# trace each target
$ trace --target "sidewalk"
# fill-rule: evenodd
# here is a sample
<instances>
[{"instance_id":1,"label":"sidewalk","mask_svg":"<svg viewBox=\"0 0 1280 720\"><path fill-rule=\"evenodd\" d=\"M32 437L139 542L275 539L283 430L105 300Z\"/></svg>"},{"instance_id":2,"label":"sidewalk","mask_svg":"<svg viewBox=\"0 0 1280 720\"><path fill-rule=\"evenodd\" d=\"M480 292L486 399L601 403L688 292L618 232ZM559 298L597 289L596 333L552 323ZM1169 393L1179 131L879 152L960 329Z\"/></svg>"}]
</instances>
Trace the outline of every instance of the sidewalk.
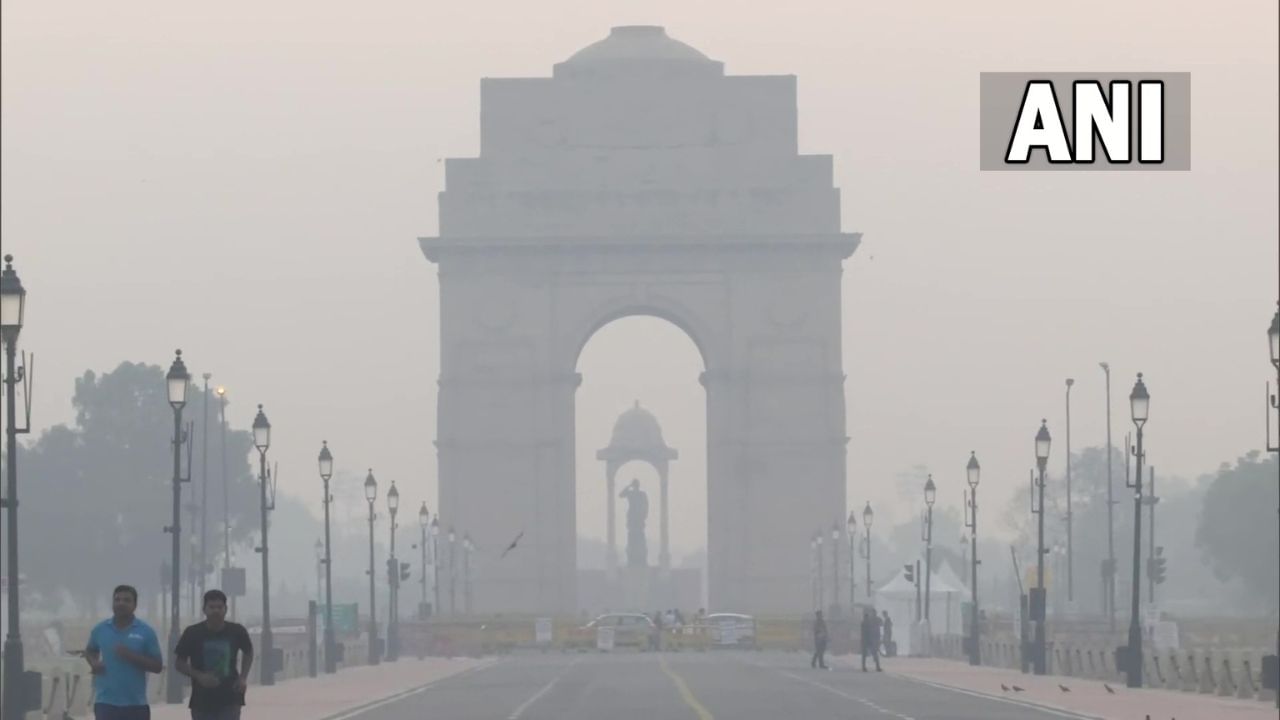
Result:
<instances>
[{"instance_id":1,"label":"sidewalk","mask_svg":"<svg viewBox=\"0 0 1280 720\"><path fill-rule=\"evenodd\" d=\"M286 681L269 687L250 685L241 719L246 720L319 720L400 694L407 693L423 686L466 671L491 664L493 660L427 658L423 660L403 659L393 663L346 668L335 674ZM181 706L171 705L153 705L152 720L189 720L190 716L185 704Z\"/></svg>"},{"instance_id":2,"label":"sidewalk","mask_svg":"<svg viewBox=\"0 0 1280 720\"><path fill-rule=\"evenodd\" d=\"M1107 683L1115 693L1108 693L1102 681L1060 676L1036 676L1002 668L976 667L957 661L921 658L895 658L884 660L885 671L904 678L1108 720L1143 720L1149 715L1152 720L1273 720L1277 717L1274 705L1264 702L1156 689L1129 689L1122 683ZM852 667L858 667L859 657L841 659ZM1024 692L1002 691L1001 684L1010 687L1019 686ZM1068 687L1070 692L1063 692L1058 685Z\"/></svg>"}]
</instances>

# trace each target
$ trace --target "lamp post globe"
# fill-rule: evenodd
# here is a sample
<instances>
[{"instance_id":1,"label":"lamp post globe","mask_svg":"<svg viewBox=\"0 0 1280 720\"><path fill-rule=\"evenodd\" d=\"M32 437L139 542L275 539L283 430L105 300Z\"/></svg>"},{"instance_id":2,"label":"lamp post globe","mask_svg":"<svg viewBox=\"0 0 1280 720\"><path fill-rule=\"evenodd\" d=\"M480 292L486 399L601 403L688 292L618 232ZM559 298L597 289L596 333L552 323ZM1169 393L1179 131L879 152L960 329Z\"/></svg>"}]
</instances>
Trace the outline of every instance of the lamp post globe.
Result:
<instances>
[{"instance_id":1,"label":"lamp post globe","mask_svg":"<svg viewBox=\"0 0 1280 720\"><path fill-rule=\"evenodd\" d=\"M4 255L5 266L3 272L0 272L0 329L3 333L3 339L6 344L11 344L15 342L24 322L26 292L21 283L20 279L12 267L13 255Z\"/></svg>"},{"instance_id":2,"label":"lamp post globe","mask_svg":"<svg viewBox=\"0 0 1280 720\"><path fill-rule=\"evenodd\" d=\"M400 495L393 479L387 494L387 502L389 512L394 515L398 510Z\"/></svg>"},{"instance_id":3,"label":"lamp post globe","mask_svg":"<svg viewBox=\"0 0 1280 720\"><path fill-rule=\"evenodd\" d=\"M364 484L364 491L365 497L368 503L372 503L376 501L377 493L377 482L370 468L367 474Z\"/></svg>"},{"instance_id":4,"label":"lamp post globe","mask_svg":"<svg viewBox=\"0 0 1280 720\"><path fill-rule=\"evenodd\" d=\"M327 483L332 477L333 458L331 453L327 446L327 441L322 441L322 448L318 456L318 464L320 477Z\"/></svg>"},{"instance_id":5,"label":"lamp post globe","mask_svg":"<svg viewBox=\"0 0 1280 720\"><path fill-rule=\"evenodd\" d=\"M166 376L168 399L170 405L176 410L185 406L188 386L190 375L182 359L182 352L179 348L175 353L175 357Z\"/></svg>"},{"instance_id":6,"label":"lamp post globe","mask_svg":"<svg viewBox=\"0 0 1280 720\"><path fill-rule=\"evenodd\" d=\"M1280 371L1280 308L1279 306L1269 326L1268 333L1270 360L1273 365Z\"/></svg>"},{"instance_id":7,"label":"lamp post globe","mask_svg":"<svg viewBox=\"0 0 1280 720\"><path fill-rule=\"evenodd\" d=\"M979 485L981 469L978 461L975 452L971 451L971 455L966 468L967 481L971 489L975 489Z\"/></svg>"},{"instance_id":8,"label":"lamp post globe","mask_svg":"<svg viewBox=\"0 0 1280 720\"><path fill-rule=\"evenodd\" d=\"M874 517L872 507L868 501L865 505L862 515L864 528L869 531L871 529Z\"/></svg>"},{"instance_id":9,"label":"lamp post globe","mask_svg":"<svg viewBox=\"0 0 1280 720\"><path fill-rule=\"evenodd\" d=\"M1051 445L1051 437L1047 427L1047 420L1042 419L1042 424L1035 437L1035 453L1038 465L1042 468L1046 465L1049 457Z\"/></svg>"},{"instance_id":10,"label":"lamp post globe","mask_svg":"<svg viewBox=\"0 0 1280 720\"><path fill-rule=\"evenodd\" d=\"M1131 414L1134 423L1140 430L1148 419L1150 398L1148 391L1143 380L1143 373L1138 373L1136 382L1130 394Z\"/></svg>"},{"instance_id":11,"label":"lamp post globe","mask_svg":"<svg viewBox=\"0 0 1280 720\"><path fill-rule=\"evenodd\" d=\"M924 494L926 505L932 507L936 499L936 486L931 476L929 474L924 487Z\"/></svg>"},{"instance_id":12,"label":"lamp post globe","mask_svg":"<svg viewBox=\"0 0 1280 720\"><path fill-rule=\"evenodd\" d=\"M271 430L271 426L263 411L263 407L260 403L252 427L254 444L260 453L264 453L270 447Z\"/></svg>"},{"instance_id":13,"label":"lamp post globe","mask_svg":"<svg viewBox=\"0 0 1280 720\"><path fill-rule=\"evenodd\" d=\"M420 526L423 528L428 528L430 521L430 512L424 500L421 506L418 514Z\"/></svg>"}]
</instances>

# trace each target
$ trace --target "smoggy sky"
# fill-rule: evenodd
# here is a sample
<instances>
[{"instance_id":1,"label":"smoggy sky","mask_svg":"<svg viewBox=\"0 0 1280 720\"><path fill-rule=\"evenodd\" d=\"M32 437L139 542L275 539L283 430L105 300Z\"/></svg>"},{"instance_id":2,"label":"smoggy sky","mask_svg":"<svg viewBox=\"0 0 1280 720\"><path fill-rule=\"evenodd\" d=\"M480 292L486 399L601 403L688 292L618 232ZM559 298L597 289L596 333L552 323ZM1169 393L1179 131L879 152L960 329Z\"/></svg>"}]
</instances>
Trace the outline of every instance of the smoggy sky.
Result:
<instances>
[{"instance_id":1,"label":"smoggy sky","mask_svg":"<svg viewBox=\"0 0 1280 720\"><path fill-rule=\"evenodd\" d=\"M1272 0L1208 3L1087 0L1064 4L913 2L411 2L5 2L3 6L3 239L30 294L22 347L37 354L34 425L70 421L73 377L130 360L166 365L181 346L194 376L206 371L228 388L233 420L246 427L260 401L273 422L282 491L320 503L313 458L327 438L343 474L374 467L381 481L397 480L406 504L434 503L438 301L435 268L422 257L414 238L434 234L444 157L477 153L480 77L548 76L552 65L622 24L655 24L726 65L727 74L796 74L801 152L833 154L846 231L865 232L863 246L845 266L843 310L851 504L871 499L884 523L914 515L918 492L898 490L899 474L918 463L934 470L941 504L957 504L969 449L984 463L982 502L1002 508L1033 462L1032 436L1045 416L1057 441L1050 471L1062 472L1065 378L1073 375L1073 446L1104 442L1103 376L1097 361L1112 363L1115 438L1128 430L1126 397L1136 371L1145 371L1152 398L1148 456L1160 473L1202 473L1263 443L1263 386L1270 375L1264 336L1277 299L1277 4ZM1192 82L1192 172L978 172L978 90L980 71L1188 71ZM578 407L579 517L584 534L603 533L603 470L594 459L616 416L637 398L654 410L681 458L673 468L672 535L677 560L705 538L705 410L695 346L674 327L648 318L606 326L583 352Z\"/></svg>"}]
</instances>

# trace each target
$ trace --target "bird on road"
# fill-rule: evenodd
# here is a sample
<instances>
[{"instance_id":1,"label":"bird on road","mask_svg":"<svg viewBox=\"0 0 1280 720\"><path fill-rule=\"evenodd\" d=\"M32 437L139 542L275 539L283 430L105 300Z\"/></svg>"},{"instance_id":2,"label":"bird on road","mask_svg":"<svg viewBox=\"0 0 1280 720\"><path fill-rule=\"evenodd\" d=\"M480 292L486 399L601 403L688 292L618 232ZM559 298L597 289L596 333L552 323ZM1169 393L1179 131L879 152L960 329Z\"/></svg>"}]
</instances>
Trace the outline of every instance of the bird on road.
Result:
<instances>
[{"instance_id":1,"label":"bird on road","mask_svg":"<svg viewBox=\"0 0 1280 720\"><path fill-rule=\"evenodd\" d=\"M1014 685L1013 684L1012 689L1016 692L1023 692L1024 690L1025 689L1018 686Z\"/></svg>"},{"instance_id":2,"label":"bird on road","mask_svg":"<svg viewBox=\"0 0 1280 720\"><path fill-rule=\"evenodd\" d=\"M1010 692L1010 688L1002 683L1000 686L1003 692Z\"/></svg>"},{"instance_id":3,"label":"bird on road","mask_svg":"<svg viewBox=\"0 0 1280 720\"><path fill-rule=\"evenodd\" d=\"M1058 686L1061 691L1065 693L1070 692L1070 688L1064 685L1059 684Z\"/></svg>"},{"instance_id":4,"label":"bird on road","mask_svg":"<svg viewBox=\"0 0 1280 720\"><path fill-rule=\"evenodd\" d=\"M516 548L518 543L522 537L524 533L522 530L511 542L501 554L500 559L504 558L510 551Z\"/></svg>"},{"instance_id":5,"label":"bird on road","mask_svg":"<svg viewBox=\"0 0 1280 720\"><path fill-rule=\"evenodd\" d=\"M1109 694L1115 694L1115 690L1108 685L1109 684L1104 683L1104 687Z\"/></svg>"}]
</instances>

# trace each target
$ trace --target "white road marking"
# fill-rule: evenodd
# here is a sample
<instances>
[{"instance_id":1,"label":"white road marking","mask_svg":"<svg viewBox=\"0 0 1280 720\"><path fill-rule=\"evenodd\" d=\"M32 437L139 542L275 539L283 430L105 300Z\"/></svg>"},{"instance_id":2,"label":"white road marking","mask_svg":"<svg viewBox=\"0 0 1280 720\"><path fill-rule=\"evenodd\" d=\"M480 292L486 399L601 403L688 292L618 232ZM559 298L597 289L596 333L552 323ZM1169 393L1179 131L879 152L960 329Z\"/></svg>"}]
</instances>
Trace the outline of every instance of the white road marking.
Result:
<instances>
[{"instance_id":1,"label":"white road marking","mask_svg":"<svg viewBox=\"0 0 1280 720\"><path fill-rule=\"evenodd\" d=\"M473 671L492 666L494 662L485 662L454 674L428 683L384 698L334 715L327 716L322 720L349 720L364 714L369 711L425 691L444 681L459 677Z\"/></svg>"},{"instance_id":2,"label":"white road marking","mask_svg":"<svg viewBox=\"0 0 1280 720\"><path fill-rule=\"evenodd\" d=\"M522 714L538 700L551 690L564 675L575 665L582 659L580 657L575 659L550 681L508 716L508 720L519 720Z\"/></svg>"},{"instance_id":3,"label":"white road marking","mask_svg":"<svg viewBox=\"0 0 1280 720\"><path fill-rule=\"evenodd\" d=\"M819 682L788 672L781 672L782 675L828 691L844 698L858 702L883 714L899 718L901 720L916 720L912 717L907 715L897 713L881 707L875 703L858 696L855 696Z\"/></svg>"}]
</instances>

